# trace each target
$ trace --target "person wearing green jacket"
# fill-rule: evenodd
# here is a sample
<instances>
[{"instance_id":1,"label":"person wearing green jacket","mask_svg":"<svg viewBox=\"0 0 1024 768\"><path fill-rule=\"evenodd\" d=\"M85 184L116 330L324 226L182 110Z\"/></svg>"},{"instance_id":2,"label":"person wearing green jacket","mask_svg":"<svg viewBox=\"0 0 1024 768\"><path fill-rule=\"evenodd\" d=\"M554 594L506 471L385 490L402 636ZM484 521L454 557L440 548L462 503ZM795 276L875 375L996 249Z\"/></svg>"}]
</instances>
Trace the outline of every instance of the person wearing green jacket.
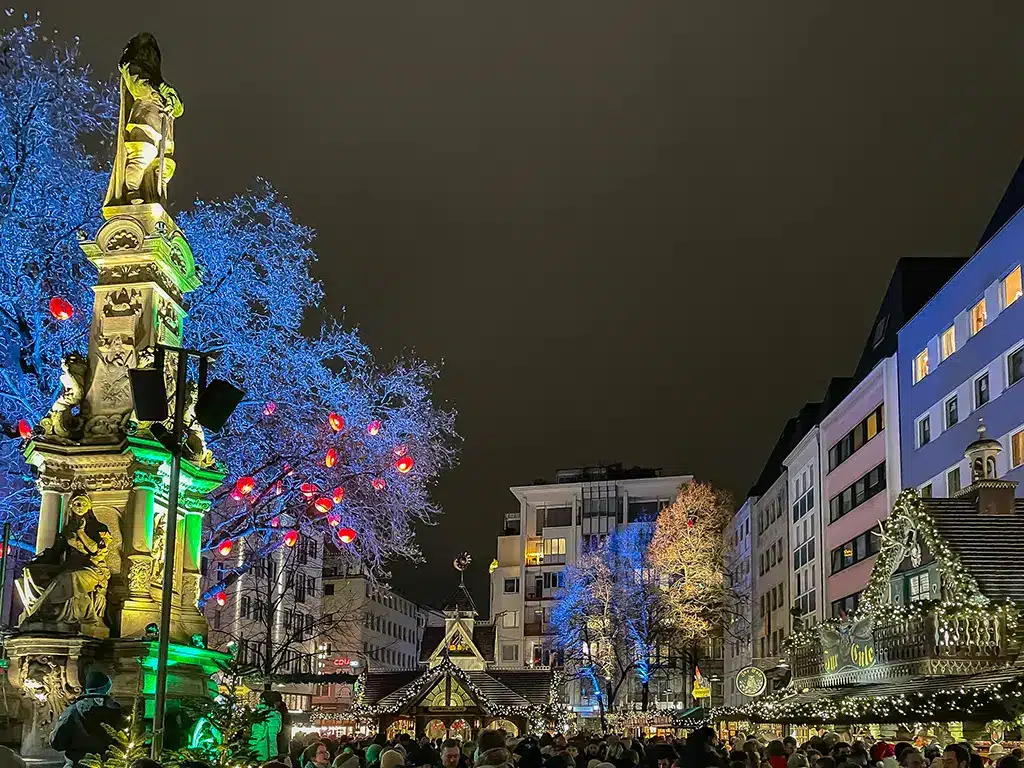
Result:
<instances>
[{"instance_id":1,"label":"person wearing green jacket","mask_svg":"<svg viewBox=\"0 0 1024 768\"><path fill-rule=\"evenodd\" d=\"M266 716L253 725L249 743L250 749L261 764L278 756L278 735L282 728L282 716L272 702L272 691L263 691L261 695L259 704L256 708L256 713Z\"/></svg>"}]
</instances>

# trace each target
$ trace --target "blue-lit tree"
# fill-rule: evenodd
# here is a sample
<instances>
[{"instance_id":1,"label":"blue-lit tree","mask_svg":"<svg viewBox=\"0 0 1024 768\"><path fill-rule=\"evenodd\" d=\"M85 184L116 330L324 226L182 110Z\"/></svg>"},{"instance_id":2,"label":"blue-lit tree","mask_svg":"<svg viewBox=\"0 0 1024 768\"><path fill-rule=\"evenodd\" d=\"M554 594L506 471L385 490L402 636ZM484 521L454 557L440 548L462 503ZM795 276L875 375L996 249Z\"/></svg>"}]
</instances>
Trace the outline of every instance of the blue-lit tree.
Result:
<instances>
[{"instance_id":1,"label":"blue-lit tree","mask_svg":"<svg viewBox=\"0 0 1024 768\"><path fill-rule=\"evenodd\" d=\"M208 436L215 455L226 464L230 481L217 496L206 546L219 552L240 543L261 554L311 532L330 533L376 576L385 576L389 560L419 557L414 536L415 522L431 522L439 511L429 494L431 483L456 459L455 411L434 406L430 389L438 368L411 357L380 365L357 335L322 311L323 287L308 271L315 258L310 230L294 222L286 203L262 180L255 189L225 202L197 202L190 211L175 214L195 253L204 285L187 297L186 344L219 353L214 372L248 393L222 433ZM35 426L56 398L62 355L85 350L95 272L77 245L77 231L96 232L110 160L105 150L94 155L85 150L115 126L114 88L96 84L73 48L59 49L42 38L39 23L31 23L0 36L0 374L0 423L6 436L0 450L0 521L11 521L23 541L28 539L39 501L20 452L19 421ZM53 296L67 300L77 311L60 321L47 310ZM313 316L321 320L311 335L302 332Z\"/></svg>"}]
</instances>

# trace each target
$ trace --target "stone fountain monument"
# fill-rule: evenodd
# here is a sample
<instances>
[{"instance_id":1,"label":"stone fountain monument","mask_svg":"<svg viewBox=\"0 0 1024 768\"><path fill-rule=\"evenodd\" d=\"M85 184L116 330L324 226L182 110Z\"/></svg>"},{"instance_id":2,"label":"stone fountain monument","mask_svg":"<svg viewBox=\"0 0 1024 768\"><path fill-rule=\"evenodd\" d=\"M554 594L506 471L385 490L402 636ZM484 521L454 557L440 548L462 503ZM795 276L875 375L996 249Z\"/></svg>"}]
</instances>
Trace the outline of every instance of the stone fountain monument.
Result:
<instances>
[{"instance_id":1,"label":"stone fountain monument","mask_svg":"<svg viewBox=\"0 0 1024 768\"><path fill-rule=\"evenodd\" d=\"M170 456L134 414L128 370L153 365L155 344L181 346L185 295L200 285L189 244L165 208L167 184L174 172L174 122L182 113L182 101L161 75L159 50L153 36L143 33L130 40L119 63L121 100L114 165L102 211L105 222L92 239L83 233L79 245L98 271L87 354L69 354L62 363L62 390L24 453L35 470L41 498L34 556L15 584L23 609L16 629L4 641L10 681L28 700L21 754L41 758L55 756L46 745L51 726L64 707L80 693L87 669L98 666L114 680L111 695L128 704L141 692L151 715L155 684ZM200 425L191 425L182 468L176 539L168 700L209 695L210 677L226 656L204 649L208 626L196 604L200 593L200 548L203 517L210 504L208 495L225 477L206 445ZM165 373L169 398L174 396L173 355L169 353Z\"/></svg>"}]
</instances>

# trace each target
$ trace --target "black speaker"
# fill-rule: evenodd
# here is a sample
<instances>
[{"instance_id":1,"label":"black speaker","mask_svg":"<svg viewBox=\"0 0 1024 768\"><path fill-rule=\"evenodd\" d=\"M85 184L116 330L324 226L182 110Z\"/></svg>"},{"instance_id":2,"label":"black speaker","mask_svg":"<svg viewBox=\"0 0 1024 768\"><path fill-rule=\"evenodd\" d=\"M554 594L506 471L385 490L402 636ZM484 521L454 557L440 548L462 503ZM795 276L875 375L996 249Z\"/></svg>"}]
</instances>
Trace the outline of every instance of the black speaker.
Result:
<instances>
[{"instance_id":1,"label":"black speaker","mask_svg":"<svg viewBox=\"0 0 1024 768\"><path fill-rule=\"evenodd\" d=\"M218 431L222 429L230 415L245 396L244 392L225 381L217 379L210 382L200 396L195 408L195 415L198 422L204 427L213 431Z\"/></svg>"},{"instance_id":2,"label":"black speaker","mask_svg":"<svg viewBox=\"0 0 1024 768\"><path fill-rule=\"evenodd\" d=\"M129 370L130 382L135 411L139 420L156 422L168 419L167 396L162 371L157 369L142 368Z\"/></svg>"}]
</instances>

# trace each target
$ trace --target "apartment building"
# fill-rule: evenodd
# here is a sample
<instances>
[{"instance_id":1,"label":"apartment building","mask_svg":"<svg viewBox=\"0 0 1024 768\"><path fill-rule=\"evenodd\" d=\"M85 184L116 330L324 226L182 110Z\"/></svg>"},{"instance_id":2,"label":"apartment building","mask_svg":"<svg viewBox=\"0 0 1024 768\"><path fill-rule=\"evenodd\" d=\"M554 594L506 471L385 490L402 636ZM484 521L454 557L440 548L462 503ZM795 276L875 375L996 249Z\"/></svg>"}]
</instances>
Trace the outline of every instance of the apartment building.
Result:
<instances>
[{"instance_id":1,"label":"apartment building","mask_svg":"<svg viewBox=\"0 0 1024 768\"><path fill-rule=\"evenodd\" d=\"M332 624L331 631L320 638L317 648L319 664L317 672L325 674L336 672L384 672L417 669L422 638L431 613L441 615L436 611L422 608L412 601L383 586L374 586L359 567L339 553L330 549L323 566L323 586L322 609L325 619ZM347 711L353 703L352 685L340 682L325 682L316 685L313 691L313 704L325 712L342 713Z\"/></svg>"},{"instance_id":2,"label":"apartment building","mask_svg":"<svg viewBox=\"0 0 1024 768\"><path fill-rule=\"evenodd\" d=\"M515 668L550 665L558 661L552 658L550 621L555 592L563 582L562 570L585 552L600 545L615 528L640 519L654 519L658 511L673 500L679 488L693 479L688 475L662 476L660 471L611 465L557 471L554 482L511 487L520 509L505 515L503 534L497 538L497 556L491 566L491 616L497 632L497 666ZM571 703L587 712L596 703L582 700L577 686Z\"/></svg>"},{"instance_id":3,"label":"apartment building","mask_svg":"<svg viewBox=\"0 0 1024 768\"><path fill-rule=\"evenodd\" d=\"M301 535L293 546L282 545L265 552L258 542L238 541L225 554L215 550L203 558L201 568L206 589L225 582L225 586L205 604L205 614L210 625L210 648L225 650L233 643L240 661L258 673L285 679L293 675L296 681L275 683L273 689L281 692L288 709L295 713L309 712L312 705L313 686L298 679L319 670L318 647L331 628L321 609L323 542L315 536Z\"/></svg>"},{"instance_id":4,"label":"apartment building","mask_svg":"<svg viewBox=\"0 0 1024 768\"><path fill-rule=\"evenodd\" d=\"M983 423L986 438L998 440L1004 448L997 460L998 478L1024 481L1024 345L1024 302L1022 298L1022 254L1024 243L1024 216L1020 212L1024 197L1023 164L992 219L975 254L899 332L899 385L902 465L905 483L927 496L951 496L972 483L972 473L963 452Z\"/></svg>"},{"instance_id":5,"label":"apartment building","mask_svg":"<svg viewBox=\"0 0 1024 768\"><path fill-rule=\"evenodd\" d=\"M797 444L784 460L789 484L787 491L791 506L787 513L788 520L791 564L789 590L792 600L792 613L794 624L805 628L821 621L823 614L824 591L822 583L822 531L820 511L821 501L821 476L819 428L815 425Z\"/></svg>"},{"instance_id":6,"label":"apartment building","mask_svg":"<svg viewBox=\"0 0 1024 768\"><path fill-rule=\"evenodd\" d=\"M727 611L727 624L723 636L724 643L723 678L723 698L725 706L739 706L747 700L736 690L736 675L742 669L752 664L751 614L752 574L752 547L753 535L751 527L752 511L757 499L748 497L734 515L726 530L726 575L729 587L729 603Z\"/></svg>"},{"instance_id":7,"label":"apartment building","mask_svg":"<svg viewBox=\"0 0 1024 768\"><path fill-rule=\"evenodd\" d=\"M753 506L755 538L758 542L752 611L754 623L753 653L755 661L759 666L770 668L778 663L784 641L791 631L790 598L790 568L788 509L788 472L782 471L773 482L761 492Z\"/></svg>"}]
</instances>

